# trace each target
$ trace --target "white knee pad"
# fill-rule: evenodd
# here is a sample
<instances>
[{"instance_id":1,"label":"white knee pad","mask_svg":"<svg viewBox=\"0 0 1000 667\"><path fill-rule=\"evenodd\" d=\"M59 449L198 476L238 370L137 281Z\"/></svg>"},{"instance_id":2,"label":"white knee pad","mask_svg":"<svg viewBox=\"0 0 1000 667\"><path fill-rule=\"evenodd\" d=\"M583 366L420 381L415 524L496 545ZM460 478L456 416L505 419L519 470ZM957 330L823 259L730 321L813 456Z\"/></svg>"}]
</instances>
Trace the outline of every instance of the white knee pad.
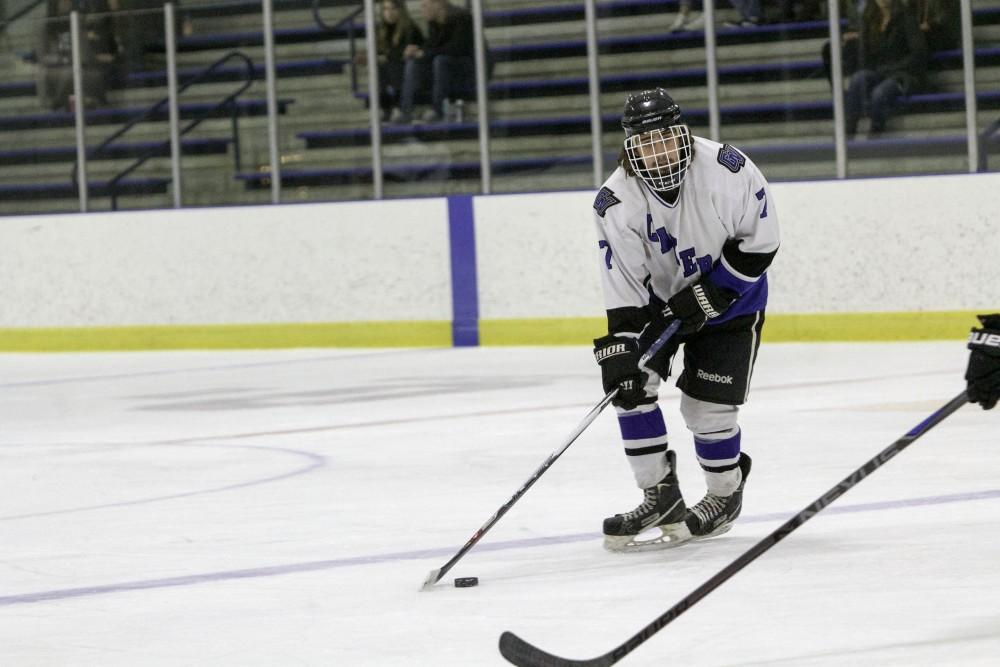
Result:
<instances>
[{"instance_id":1,"label":"white knee pad","mask_svg":"<svg viewBox=\"0 0 1000 667\"><path fill-rule=\"evenodd\" d=\"M687 427L696 437L706 440L720 440L734 435L738 430L737 418L739 410L738 406L713 403L707 402L682 394L680 410Z\"/></svg>"}]
</instances>

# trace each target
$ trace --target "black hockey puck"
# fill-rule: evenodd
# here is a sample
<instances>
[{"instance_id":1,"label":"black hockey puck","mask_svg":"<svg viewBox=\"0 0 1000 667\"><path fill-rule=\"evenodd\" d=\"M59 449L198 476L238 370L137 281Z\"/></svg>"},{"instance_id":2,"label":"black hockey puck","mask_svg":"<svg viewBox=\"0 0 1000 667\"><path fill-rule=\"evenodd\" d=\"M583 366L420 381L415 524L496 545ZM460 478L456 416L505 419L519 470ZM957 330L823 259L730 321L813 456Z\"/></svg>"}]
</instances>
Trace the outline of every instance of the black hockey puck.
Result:
<instances>
[{"instance_id":1,"label":"black hockey puck","mask_svg":"<svg viewBox=\"0 0 1000 667\"><path fill-rule=\"evenodd\" d=\"M454 586L460 588L477 586L479 582L478 577L459 577L454 580Z\"/></svg>"}]
</instances>

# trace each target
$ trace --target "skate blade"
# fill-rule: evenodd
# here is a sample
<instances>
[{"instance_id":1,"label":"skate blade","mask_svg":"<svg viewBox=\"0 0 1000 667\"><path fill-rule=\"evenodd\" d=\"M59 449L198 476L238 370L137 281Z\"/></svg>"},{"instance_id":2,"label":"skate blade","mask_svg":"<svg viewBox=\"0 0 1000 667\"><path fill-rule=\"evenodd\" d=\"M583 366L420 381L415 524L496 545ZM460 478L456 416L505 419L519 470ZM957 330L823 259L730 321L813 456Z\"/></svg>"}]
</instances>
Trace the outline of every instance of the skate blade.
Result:
<instances>
[{"instance_id":1,"label":"skate blade","mask_svg":"<svg viewBox=\"0 0 1000 667\"><path fill-rule=\"evenodd\" d=\"M707 539L721 535L726 533L730 531L733 525L733 521L723 525L716 529L712 532L705 535L699 536L692 536L691 539L694 540L702 540Z\"/></svg>"},{"instance_id":2,"label":"skate blade","mask_svg":"<svg viewBox=\"0 0 1000 667\"><path fill-rule=\"evenodd\" d=\"M692 536L684 523L659 526L661 534L655 538L644 540L638 539L641 535L627 536L611 536L605 535L604 548L609 551L618 553L652 551L674 548L691 540Z\"/></svg>"}]
</instances>

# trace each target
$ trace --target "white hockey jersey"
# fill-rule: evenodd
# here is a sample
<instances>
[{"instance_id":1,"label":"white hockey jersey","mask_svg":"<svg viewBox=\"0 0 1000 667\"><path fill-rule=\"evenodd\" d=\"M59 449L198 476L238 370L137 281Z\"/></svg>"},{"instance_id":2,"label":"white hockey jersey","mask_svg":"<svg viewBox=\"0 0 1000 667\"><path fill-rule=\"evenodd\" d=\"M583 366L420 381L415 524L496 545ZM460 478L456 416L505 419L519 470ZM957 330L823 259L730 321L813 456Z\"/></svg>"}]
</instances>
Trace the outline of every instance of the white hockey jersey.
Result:
<instances>
[{"instance_id":1,"label":"white hockey jersey","mask_svg":"<svg viewBox=\"0 0 1000 667\"><path fill-rule=\"evenodd\" d=\"M630 175L620 166L606 181L595 199L594 207L604 299L610 317L621 309L645 308L653 295L662 302L703 277L739 295L729 310L709 325L764 309L767 298L766 270L779 247L778 218L767 182L755 164L736 148L692 135L693 156L676 200L672 205L638 178ZM622 330L636 330L633 325Z\"/></svg>"}]
</instances>

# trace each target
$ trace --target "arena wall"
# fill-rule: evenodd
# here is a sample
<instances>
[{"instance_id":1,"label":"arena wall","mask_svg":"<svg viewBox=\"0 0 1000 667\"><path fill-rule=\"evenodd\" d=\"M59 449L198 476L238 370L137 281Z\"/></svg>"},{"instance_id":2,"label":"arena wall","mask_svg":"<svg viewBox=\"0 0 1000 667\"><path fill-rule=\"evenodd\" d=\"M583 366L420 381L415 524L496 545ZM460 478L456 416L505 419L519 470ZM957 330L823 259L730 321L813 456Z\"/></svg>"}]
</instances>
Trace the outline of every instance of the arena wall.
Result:
<instances>
[{"instance_id":1,"label":"arena wall","mask_svg":"<svg viewBox=\"0 0 1000 667\"><path fill-rule=\"evenodd\" d=\"M0 220L0 351L337 346L422 346L585 343L604 330L590 191L294 205L15 217ZM772 268L766 340L906 340L964 338L976 312L1000 309L1000 174L986 174L773 184L772 205L781 222L783 244Z\"/></svg>"}]
</instances>

